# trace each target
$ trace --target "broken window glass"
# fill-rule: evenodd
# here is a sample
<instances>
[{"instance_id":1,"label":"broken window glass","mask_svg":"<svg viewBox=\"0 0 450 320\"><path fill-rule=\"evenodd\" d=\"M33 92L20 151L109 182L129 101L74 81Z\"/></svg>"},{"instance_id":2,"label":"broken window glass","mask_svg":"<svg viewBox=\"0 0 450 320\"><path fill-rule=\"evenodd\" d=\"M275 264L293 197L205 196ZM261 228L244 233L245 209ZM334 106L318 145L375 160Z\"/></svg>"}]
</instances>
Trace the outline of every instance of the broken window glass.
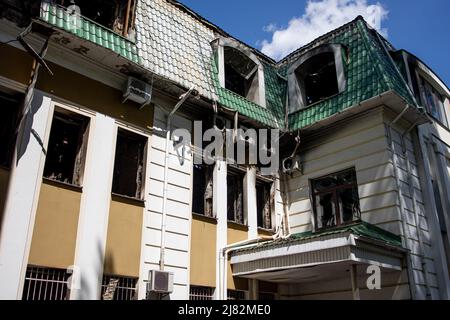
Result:
<instances>
[{"instance_id":1,"label":"broken window glass","mask_svg":"<svg viewBox=\"0 0 450 320\"><path fill-rule=\"evenodd\" d=\"M439 121L446 126L448 126L447 118L444 107L444 100L442 96L430 83L420 76L421 90L423 96L423 100L427 111L432 117Z\"/></svg>"},{"instance_id":2,"label":"broken window glass","mask_svg":"<svg viewBox=\"0 0 450 320\"><path fill-rule=\"evenodd\" d=\"M194 213L204 215L208 217L213 217L213 180L212 167L210 166L199 164L194 164L193 173L193 189L192 210Z\"/></svg>"},{"instance_id":3,"label":"broken window glass","mask_svg":"<svg viewBox=\"0 0 450 320\"><path fill-rule=\"evenodd\" d=\"M11 160L13 152L15 141L16 134L16 130L18 123L18 115L20 107L20 103L21 99L18 97L12 96L4 93L0 93L0 107L2 111L2 115L0 118L0 166L7 168L9 168L11 164Z\"/></svg>"},{"instance_id":4,"label":"broken window glass","mask_svg":"<svg viewBox=\"0 0 450 320\"><path fill-rule=\"evenodd\" d=\"M54 180L75 185L81 185L82 173L85 157L87 142L88 128L89 118L80 115L63 111L55 111L53 118L48 146L44 171L44 177Z\"/></svg>"},{"instance_id":5,"label":"broken window glass","mask_svg":"<svg viewBox=\"0 0 450 320\"><path fill-rule=\"evenodd\" d=\"M304 99L306 106L320 101L336 94L339 93L338 82L337 78L334 53L332 52L324 52L315 55L304 62L296 71L297 78L303 93Z\"/></svg>"},{"instance_id":6,"label":"broken window glass","mask_svg":"<svg viewBox=\"0 0 450 320\"><path fill-rule=\"evenodd\" d=\"M320 229L337 226L360 220L360 214L359 199L356 178L356 173L354 169L344 171L324 177L312 181L314 209L316 229Z\"/></svg>"},{"instance_id":7,"label":"broken window glass","mask_svg":"<svg viewBox=\"0 0 450 320\"><path fill-rule=\"evenodd\" d=\"M258 68L256 63L240 51L231 47L224 47L224 60L225 82L225 88L230 90L241 96L242 96L255 103L259 103L259 93Z\"/></svg>"},{"instance_id":8,"label":"broken window glass","mask_svg":"<svg viewBox=\"0 0 450 320\"><path fill-rule=\"evenodd\" d=\"M229 221L235 222L240 224L244 224L243 203L243 184L244 174L238 170L232 170L229 166L227 177L227 216Z\"/></svg>"},{"instance_id":9,"label":"broken window glass","mask_svg":"<svg viewBox=\"0 0 450 320\"><path fill-rule=\"evenodd\" d=\"M145 151L147 142L147 138L141 135L133 133L123 129L119 128L117 137L115 157L112 192L115 194L129 197L137 199L142 199L143 195L144 179L144 165Z\"/></svg>"},{"instance_id":10,"label":"broken window glass","mask_svg":"<svg viewBox=\"0 0 450 320\"><path fill-rule=\"evenodd\" d=\"M58 0L57 4L80 13L79 14L109 29L126 37L134 31L134 26L135 0Z\"/></svg>"},{"instance_id":11,"label":"broken window glass","mask_svg":"<svg viewBox=\"0 0 450 320\"><path fill-rule=\"evenodd\" d=\"M257 181L256 184L257 211L257 221L258 227L265 229L272 229L272 210L273 200L272 187L272 183L263 181Z\"/></svg>"}]
</instances>

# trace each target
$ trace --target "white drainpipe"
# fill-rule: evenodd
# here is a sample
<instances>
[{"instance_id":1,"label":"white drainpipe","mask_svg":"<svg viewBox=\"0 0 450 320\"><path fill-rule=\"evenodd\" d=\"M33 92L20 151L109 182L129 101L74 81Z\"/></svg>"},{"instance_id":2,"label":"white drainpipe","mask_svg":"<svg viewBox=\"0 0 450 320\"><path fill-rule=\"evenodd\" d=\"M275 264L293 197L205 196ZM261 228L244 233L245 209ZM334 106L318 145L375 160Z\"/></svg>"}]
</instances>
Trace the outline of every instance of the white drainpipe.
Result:
<instances>
[{"instance_id":1,"label":"white drainpipe","mask_svg":"<svg viewBox=\"0 0 450 320\"><path fill-rule=\"evenodd\" d=\"M172 117L181 106L191 94L195 90L192 86L186 93L182 94L179 98L180 99L169 114L167 118L166 125L165 155L164 170L164 176L163 199L162 210L161 233L161 238L160 261L160 271L164 270L165 260L165 239L166 227L167 205L168 183L168 179L169 153L169 144L171 140L170 136L171 132L171 125Z\"/></svg>"}]
</instances>

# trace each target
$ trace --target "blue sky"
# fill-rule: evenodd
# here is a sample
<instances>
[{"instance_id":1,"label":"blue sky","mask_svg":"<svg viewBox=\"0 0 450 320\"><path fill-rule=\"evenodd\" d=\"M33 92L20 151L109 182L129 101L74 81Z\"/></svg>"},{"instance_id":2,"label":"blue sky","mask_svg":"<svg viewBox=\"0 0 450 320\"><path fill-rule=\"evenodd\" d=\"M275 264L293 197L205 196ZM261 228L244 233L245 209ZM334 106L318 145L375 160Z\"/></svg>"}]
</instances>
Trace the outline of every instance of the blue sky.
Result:
<instances>
[{"instance_id":1,"label":"blue sky","mask_svg":"<svg viewBox=\"0 0 450 320\"><path fill-rule=\"evenodd\" d=\"M308 0L280 0L272 1L250 0L180 0L186 5L235 37L260 50L276 59L283 56L294 48L324 32L353 18L358 14L362 14L373 26L381 31L396 48L403 48L415 54L437 73L446 84L450 87L450 27L449 23L450 1L446 0L381 0L377 1L367 0L314 0L315 4L308 6Z\"/></svg>"}]
</instances>

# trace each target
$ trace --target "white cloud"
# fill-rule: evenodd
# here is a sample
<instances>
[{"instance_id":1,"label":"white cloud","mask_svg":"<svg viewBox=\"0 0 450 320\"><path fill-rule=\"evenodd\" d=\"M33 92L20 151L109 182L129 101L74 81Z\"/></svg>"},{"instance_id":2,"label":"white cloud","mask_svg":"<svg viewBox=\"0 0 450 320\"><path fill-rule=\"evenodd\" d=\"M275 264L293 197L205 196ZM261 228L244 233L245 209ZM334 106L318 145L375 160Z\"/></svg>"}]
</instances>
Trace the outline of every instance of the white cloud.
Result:
<instances>
[{"instance_id":1,"label":"white cloud","mask_svg":"<svg viewBox=\"0 0 450 320\"><path fill-rule=\"evenodd\" d=\"M309 0L306 6L304 14L300 17L295 17L290 20L287 27L283 28L279 28L272 23L262 29L267 32L273 33L270 41L264 39L261 43L261 51L265 54L277 60L284 57L293 51L320 36L354 19L359 15L363 16L366 21L383 35L387 37L387 29L382 28L381 24L383 20L387 18L388 12L386 8L378 2L374 4L368 4L366 0L325 0L313 1Z\"/></svg>"}]
</instances>

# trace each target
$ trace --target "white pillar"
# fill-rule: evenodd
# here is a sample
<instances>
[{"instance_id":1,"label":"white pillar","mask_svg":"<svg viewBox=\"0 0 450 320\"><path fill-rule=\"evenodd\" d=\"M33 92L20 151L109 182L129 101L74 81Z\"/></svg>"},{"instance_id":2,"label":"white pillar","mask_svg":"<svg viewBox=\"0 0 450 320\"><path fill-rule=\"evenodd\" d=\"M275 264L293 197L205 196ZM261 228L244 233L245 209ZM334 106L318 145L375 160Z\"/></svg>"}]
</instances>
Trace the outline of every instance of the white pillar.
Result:
<instances>
[{"instance_id":1,"label":"white pillar","mask_svg":"<svg viewBox=\"0 0 450 320\"><path fill-rule=\"evenodd\" d=\"M53 108L50 98L44 96L42 92L36 90L31 105L31 109L26 119L26 124L23 131L22 139L16 161L12 162L11 174L1 230L0 239L0 299L21 299L28 258L33 231L37 205L45 161L45 150L49 137Z\"/></svg>"},{"instance_id":2,"label":"white pillar","mask_svg":"<svg viewBox=\"0 0 450 320\"><path fill-rule=\"evenodd\" d=\"M112 178L117 130L114 119L101 114L97 114L91 125L89 137L81 203L80 208L75 255L75 262L76 270L79 270L79 287L72 287L70 298L77 300L94 300L100 298L101 283L102 279L110 202L111 198Z\"/></svg>"},{"instance_id":3,"label":"white pillar","mask_svg":"<svg viewBox=\"0 0 450 320\"><path fill-rule=\"evenodd\" d=\"M247 168L247 173L244 180L244 208L247 215L247 222L249 229L248 235L249 239L253 239L258 237L258 228L257 213L256 176L256 169L253 165Z\"/></svg>"},{"instance_id":4,"label":"white pillar","mask_svg":"<svg viewBox=\"0 0 450 320\"><path fill-rule=\"evenodd\" d=\"M357 266L356 264L352 264L350 270L351 281L352 287L353 300L360 300L360 291L358 285L358 281Z\"/></svg>"},{"instance_id":5,"label":"white pillar","mask_svg":"<svg viewBox=\"0 0 450 320\"><path fill-rule=\"evenodd\" d=\"M227 165L226 161L221 161L217 160L215 165L213 175L213 211L217 220L216 254L217 254L216 263L216 285L215 298L218 299L226 297L226 282L227 261L223 261L221 257L222 250L227 244ZM223 282L224 276L225 280Z\"/></svg>"}]
</instances>

